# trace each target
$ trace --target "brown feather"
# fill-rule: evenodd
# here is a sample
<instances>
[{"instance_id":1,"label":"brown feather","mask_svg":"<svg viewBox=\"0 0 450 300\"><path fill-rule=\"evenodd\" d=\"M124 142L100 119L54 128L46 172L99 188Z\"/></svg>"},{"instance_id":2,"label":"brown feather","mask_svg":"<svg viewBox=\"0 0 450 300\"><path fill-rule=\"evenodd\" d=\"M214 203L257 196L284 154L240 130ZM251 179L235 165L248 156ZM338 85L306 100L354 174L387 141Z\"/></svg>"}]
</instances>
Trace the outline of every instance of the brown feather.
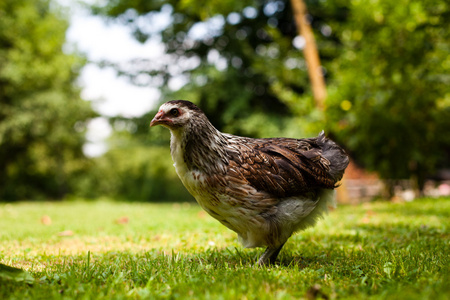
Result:
<instances>
[{"instance_id":1,"label":"brown feather","mask_svg":"<svg viewBox=\"0 0 450 300\"><path fill-rule=\"evenodd\" d=\"M233 145L233 149L238 148L240 152L230 151L227 152L227 157L230 162L228 169L233 178L240 176L258 190L263 191L272 196L279 197L299 196L314 189L323 188L335 188L335 182L328 173L330 161L320 155L320 149L313 143L291 139L255 139L241 138L237 145ZM246 145L241 148L240 145Z\"/></svg>"}]
</instances>

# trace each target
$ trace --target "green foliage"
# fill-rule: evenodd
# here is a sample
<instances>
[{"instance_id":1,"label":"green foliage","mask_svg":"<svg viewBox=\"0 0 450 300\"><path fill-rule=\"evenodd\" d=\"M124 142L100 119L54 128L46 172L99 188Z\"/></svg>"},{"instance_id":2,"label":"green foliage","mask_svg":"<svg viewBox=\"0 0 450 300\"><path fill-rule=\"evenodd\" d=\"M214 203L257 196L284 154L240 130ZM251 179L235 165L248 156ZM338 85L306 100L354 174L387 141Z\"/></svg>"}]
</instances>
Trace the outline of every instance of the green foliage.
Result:
<instances>
[{"instance_id":1,"label":"green foliage","mask_svg":"<svg viewBox=\"0 0 450 300\"><path fill-rule=\"evenodd\" d=\"M444 163L450 147L450 136L444 133L444 128L450 128L450 96L449 83L450 61L449 57L450 45L449 23L450 7L447 1L429 1L407 0L394 2L381 0L372 2L362 1L353 1L348 4L350 19L339 26L339 37L342 42L343 53L335 61L333 72L335 77L330 93L327 114L330 124L329 128L352 152L355 158L369 168L376 171L385 179L409 178L411 173L416 177L419 187L423 186L425 176Z\"/></svg>"},{"instance_id":2,"label":"green foliage","mask_svg":"<svg viewBox=\"0 0 450 300\"><path fill-rule=\"evenodd\" d=\"M87 163L81 149L84 142L85 122L94 115L89 103L81 100L75 82L80 69L84 64L84 60L77 55L64 53L65 33L68 25L66 16L55 4L45 0L5 0L0 3L0 176L0 199L5 200L23 199L28 197L57 198L62 197L73 188L78 176L84 171Z\"/></svg>"},{"instance_id":3,"label":"green foliage","mask_svg":"<svg viewBox=\"0 0 450 300\"><path fill-rule=\"evenodd\" d=\"M82 185L78 189L77 195L88 197L95 197L100 195L107 195L119 199L125 199L128 201L148 201L152 202L171 201L192 201L193 199L186 190L178 178L172 165L169 147L154 146L150 147L146 146L138 145L131 146L125 141L123 146L113 149L101 157L94 159L95 167L87 175Z\"/></svg>"},{"instance_id":4,"label":"green foliage","mask_svg":"<svg viewBox=\"0 0 450 300\"><path fill-rule=\"evenodd\" d=\"M263 249L244 249L236 241L236 236L215 220L204 215L198 206L185 203L155 204L104 202L25 203L0 205L0 262L25 269L36 278L35 284L29 285L19 282L0 280L0 299L65 299L69 298L94 299L165 299L169 298L192 299L295 299L312 298L311 293L317 292L325 299L446 299L450 297L448 286L450 275L448 250L450 210L450 198L436 199L421 199L408 203L394 204L387 202L367 203L363 205L339 207L317 226L291 238L281 252L279 264L264 268L255 265L255 261ZM39 219L44 215L53 222L39 225ZM126 216L128 222L119 222ZM72 234L61 235L69 230Z\"/></svg>"},{"instance_id":5,"label":"green foliage","mask_svg":"<svg viewBox=\"0 0 450 300\"><path fill-rule=\"evenodd\" d=\"M206 2L178 1L152 2L144 1L113 1L101 7L93 7L94 12L120 21L132 28L137 39L143 41L153 36L160 36L170 59L165 62L149 62L142 58L138 58L129 64L115 65L121 74L125 74L138 82L149 76L148 82L159 82L165 99L188 99L200 105L215 126L222 130L237 134L247 134L251 136L267 136L264 125L256 129L252 124L247 124L246 120L257 115L265 115L268 127L277 127L281 136L292 132L293 126L285 126L294 118L305 117L310 114L314 115L313 120L319 122L312 98L304 93L309 91L309 85L306 65L301 52L293 46L292 40L297 34L289 1L210 1ZM335 5L314 2L309 4L314 16L313 26L318 31L329 23L345 17L345 12ZM326 66L336 54L336 39L333 33L326 33L318 36L324 53L323 60ZM167 27L155 32L141 21L161 12L170 12L171 22ZM312 128L300 120L296 122L295 137L316 135L323 125L318 124ZM173 91L166 86L174 76L185 76L188 82L180 91ZM201 26L208 31L203 37L193 37L192 33Z\"/></svg>"}]
</instances>

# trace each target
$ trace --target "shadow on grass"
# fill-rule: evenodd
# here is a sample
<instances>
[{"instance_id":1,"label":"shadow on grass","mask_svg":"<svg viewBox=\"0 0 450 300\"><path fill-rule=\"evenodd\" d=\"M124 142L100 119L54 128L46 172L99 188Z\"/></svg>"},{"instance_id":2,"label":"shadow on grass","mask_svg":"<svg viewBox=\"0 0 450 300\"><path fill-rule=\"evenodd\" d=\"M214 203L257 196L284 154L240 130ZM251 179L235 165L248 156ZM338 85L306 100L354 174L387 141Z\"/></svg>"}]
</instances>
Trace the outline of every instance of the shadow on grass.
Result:
<instances>
[{"instance_id":1,"label":"shadow on grass","mask_svg":"<svg viewBox=\"0 0 450 300\"><path fill-rule=\"evenodd\" d=\"M147 251L123 251L66 256L42 256L42 263L48 266L41 271L32 273L37 280L33 286L12 282L5 284L0 281L0 295L8 295L18 289L33 291L36 295L43 292L72 296L82 294L89 298L99 292L105 286L110 290L115 290L128 294L132 288L141 289L151 287L150 291L166 292L167 285L183 290L194 288L200 290L211 288L211 278L219 279L215 284L218 289L233 287L239 288L244 281L246 287L256 276L260 282L271 282L276 285L282 273L285 278L294 282L307 280L305 284L310 286L316 282L326 281L327 276L338 283L351 284L370 293L370 285L377 284L378 286L392 284L391 277L386 277L386 271L394 279L405 283L414 282L424 272L417 267L421 265L425 266L428 272L442 268L443 254L425 264L425 258L417 257L421 252L419 247L415 259L406 253L396 256L397 261L402 261L401 265L391 258L396 249L404 249L404 243L391 242L403 236L402 232L409 230L408 226L396 226L394 233L390 232L388 240L383 239L384 227L364 225L365 234L357 238L351 234L328 235L324 234L298 240L292 239L282 251L275 266L260 267L255 263L265 249L246 249L238 247L212 248L201 250L195 253L169 252L159 249L151 249ZM412 245L423 243L424 234L433 235L426 231L420 236L410 235ZM385 241L383 248L378 245L369 248L369 243L364 243L365 239L371 242L378 239ZM445 249L445 242L438 238L444 245L438 250L430 250L429 254ZM87 293L92 288L92 294ZM386 265L389 260L393 262Z\"/></svg>"}]
</instances>

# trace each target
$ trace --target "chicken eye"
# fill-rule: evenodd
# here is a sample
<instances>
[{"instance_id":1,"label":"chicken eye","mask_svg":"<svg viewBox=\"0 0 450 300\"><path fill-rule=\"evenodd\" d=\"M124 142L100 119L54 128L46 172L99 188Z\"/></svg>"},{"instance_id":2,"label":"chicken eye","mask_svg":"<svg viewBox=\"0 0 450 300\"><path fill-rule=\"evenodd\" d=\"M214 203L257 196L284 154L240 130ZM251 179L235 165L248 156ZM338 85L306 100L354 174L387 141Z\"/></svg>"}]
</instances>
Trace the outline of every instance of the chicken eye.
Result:
<instances>
[{"instance_id":1,"label":"chicken eye","mask_svg":"<svg viewBox=\"0 0 450 300\"><path fill-rule=\"evenodd\" d=\"M179 113L178 109L174 108L172 109L171 109L169 113L171 113L169 114L173 116L176 117L180 114Z\"/></svg>"}]
</instances>

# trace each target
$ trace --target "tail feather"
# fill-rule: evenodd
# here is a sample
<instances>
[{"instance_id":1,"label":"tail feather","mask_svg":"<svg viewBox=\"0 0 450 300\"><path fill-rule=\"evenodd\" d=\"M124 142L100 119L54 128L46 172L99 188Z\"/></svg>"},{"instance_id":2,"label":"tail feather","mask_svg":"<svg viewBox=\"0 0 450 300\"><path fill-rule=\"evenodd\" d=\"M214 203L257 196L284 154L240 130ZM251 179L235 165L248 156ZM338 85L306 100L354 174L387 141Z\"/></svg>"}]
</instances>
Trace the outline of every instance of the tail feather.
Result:
<instances>
[{"instance_id":1,"label":"tail feather","mask_svg":"<svg viewBox=\"0 0 450 300\"><path fill-rule=\"evenodd\" d=\"M335 181L339 181L342 177L346 168L349 163L349 157L344 149L339 146L333 141L329 139L325 136L323 130L319 135L317 139L318 144L321 148L323 157L330 161L330 168L329 173Z\"/></svg>"}]
</instances>

